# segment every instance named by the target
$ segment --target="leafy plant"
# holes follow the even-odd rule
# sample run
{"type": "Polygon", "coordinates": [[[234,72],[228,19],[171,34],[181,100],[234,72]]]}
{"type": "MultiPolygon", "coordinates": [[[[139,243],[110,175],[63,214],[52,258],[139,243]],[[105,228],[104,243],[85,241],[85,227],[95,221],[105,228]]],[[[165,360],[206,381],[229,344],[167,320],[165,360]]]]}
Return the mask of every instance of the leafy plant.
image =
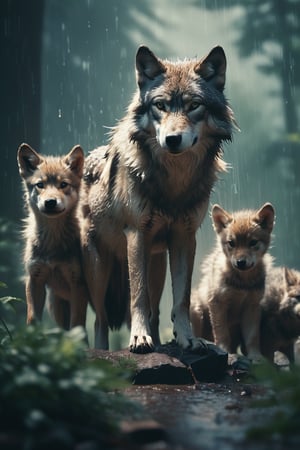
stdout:
{"type": "MultiPolygon", "coordinates": [[[[16,304],[24,303],[24,300],[16,297],[9,296],[0,297],[0,344],[4,340],[8,338],[12,339],[11,331],[14,327],[11,321],[7,320],[11,313],[16,313],[16,304]]],[[[0,288],[7,288],[7,286],[4,282],[0,281],[0,288]]]]}
{"type": "Polygon", "coordinates": [[[256,368],[254,372],[257,379],[269,388],[270,393],[268,397],[263,400],[256,401],[253,406],[273,408],[274,412],[269,421],[259,426],[251,427],[248,432],[248,436],[252,438],[269,438],[275,435],[285,437],[295,436],[300,434],[300,367],[294,365],[291,370],[280,370],[274,366],[267,364],[256,368]]]}
{"type": "Polygon", "coordinates": [[[117,416],[125,408],[128,413],[128,401],[119,395],[109,393],[115,389],[119,389],[127,384],[128,372],[103,360],[89,360],[87,356],[84,331],[78,327],[66,333],[58,329],[45,330],[40,326],[28,326],[14,331],[11,339],[5,341],[0,348],[0,435],[4,433],[12,438],[20,437],[20,448],[28,449],[53,448],[53,445],[61,445],[66,449],[73,448],[75,443],[87,440],[100,444],[108,440],[117,430],[117,416]]]}
{"type": "Polygon", "coordinates": [[[23,283],[21,279],[23,269],[21,263],[20,254],[22,251],[22,239],[20,239],[20,229],[19,224],[14,221],[4,217],[0,217],[0,271],[2,279],[20,296],[23,291],[23,283]]]}

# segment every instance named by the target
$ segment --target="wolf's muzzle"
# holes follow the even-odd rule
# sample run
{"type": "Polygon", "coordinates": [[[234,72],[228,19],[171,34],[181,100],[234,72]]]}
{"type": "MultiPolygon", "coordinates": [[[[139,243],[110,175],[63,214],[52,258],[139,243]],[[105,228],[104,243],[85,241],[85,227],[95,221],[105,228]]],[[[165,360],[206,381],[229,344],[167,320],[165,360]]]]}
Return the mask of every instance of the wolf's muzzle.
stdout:
{"type": "Polygon", "coordinates": [[[178,151],[182,141],[182,137],[181,134],[173,134],[175,135],[170,135],[166,136],[166,144],[170,151],[175,153],[178,151]]]}

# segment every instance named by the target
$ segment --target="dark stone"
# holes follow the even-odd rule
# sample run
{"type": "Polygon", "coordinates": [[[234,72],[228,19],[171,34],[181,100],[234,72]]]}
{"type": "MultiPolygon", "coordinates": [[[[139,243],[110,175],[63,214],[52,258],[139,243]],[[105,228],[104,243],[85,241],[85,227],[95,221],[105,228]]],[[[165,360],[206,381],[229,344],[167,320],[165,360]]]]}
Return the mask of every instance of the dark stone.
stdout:
{"type": "Polygon", "coordinates": [[[123,436],[123,440],[130,443],[142,445],[151,443],[159,441],[167,441],[168,437],[165,429],[157,422],[153,420],[137,420],[135,421],[123,421],[121,424],[121,431],[123,436]]]}
{"type": "Polygon", "coordinates": [[[155,352],[144,355],[138,355],[143,357],[138,359],[138,370],[133,380],[134,384],[144,385],[151,384],[169,384],[173,385],[184,384],[193,384],[194,382],[193,376],[190,370],[181,362],[176,358],[170,356],[163,353],[157,353],[155,352]]]}
{"type": "Polygon", "coordinates": [[[99,358],[109,360],[118,365],[122,359],[122,364],[126,366],[126,358],[129,364],[132,361],[135,368],[132,383],[141,385],[154,384],[168,384],[172,385],[181,384],[193,384],[194,381],[192,373],[187,366],[176,358],[164,353],[160,353],[154,352],[146,354],[135,354],[126,349],[112,352],[103,350],[93,350],[87,350],[91,358],[99,358]]]}
{"type": "Polygon", "coordinates": [[[226,374],[227,366],[227,354],[218,347],[209,342],[206,349],[197,352],[185,350],[178,346],[175,341],[171,342],[157,347],[155,352],[144,354],[135,354],[126,349],[112,352],[103,350],[90,350],[88,351],[91,358],[98,358],[110,360],[115,364],[120,364],[121,359],[123,365],[127,358],[128,363],[133,362],[134,372],[132,379],[133,384],[143,385],[152,384],[167,384],[172,385],[189,384],[193,384],[197,381],[213,382],[219,380],[226,374]]]}
{"type": "Polygon", "coordinates": [[[161,346],[156,349],[159,352],[163,352],[169,355],[177,358],[188,367],[190,368],[194,376],[197,381],[212,382],[219,380],[225,376],[227,370],[228,354],[214,344],[207,341],[207,348],[195,351],[187,350],[183,350],[177,345],[175,341],[171,342],[161,346]]]}

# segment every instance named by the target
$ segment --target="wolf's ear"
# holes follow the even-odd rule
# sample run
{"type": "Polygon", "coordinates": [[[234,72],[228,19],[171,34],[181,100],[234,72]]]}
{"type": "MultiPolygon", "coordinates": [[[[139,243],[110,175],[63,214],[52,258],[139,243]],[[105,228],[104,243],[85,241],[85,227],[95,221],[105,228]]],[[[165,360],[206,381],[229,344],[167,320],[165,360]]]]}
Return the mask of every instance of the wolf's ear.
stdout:
{"type": "Polygon", "coordinates": [[[198,63],[196,65],[194,69],[196,73],[202,77],[206,81],[212,84],[217,90],[223,91],[225,83],[226,65],[226,57],[223,49],[221,46],[217,46],[212,49],[210,53],[198,63]]]}
{"type": "Polygon", "coordinates": [[[26,143],[22,143],[18,148],[17,157],[18,164],[21,177],[25,178],[32,175],[32,174],[36,169],[39,164],[43,161],[43,158],[33,149],[26,143]]]}
{"type": "Polygon", "coordinates": [[[294,270],[290,269],[286,267],[284,267],[284,273],[285,279],[287,286],[291,286],[297,284],[299,284],[299,281],[297,275],[294,270]]]}
{"type": "Polygon", "coordinates": [[[84,158],[84,154],[83,150],[80,145],[77,145],[72,148],[72,150],[64,157],[64,161],[70,168],[73,171],[81,178],[83,175],[84,158]]]}
{"type": "Polygon", "coordinates": [[[219,233],[231,223],[233,219],[231,215],[222,208],[219,205],[215,204],[212,209],[211,216],[212,216],[213,226],[216,232],[219,233]]]}
{"type": "Polygon", "coordinates": [[[160,74],[164,73],[166,70],[165,66],[162,63],[147,46],[139,46],[136,56],[136,72],[137,80],[139,87],[142,87],[147,81],[152,80],[160,74]]]}
{"type": "Polygon", "coordinates": [[[275,216],[275,211],[273,205],[270,203],[265,203],[257,212],[255,218],[255,222],[257,222],[261,227],[265,229],[269,232],[271,233],[271,232],[273,228],[275,216]]]}

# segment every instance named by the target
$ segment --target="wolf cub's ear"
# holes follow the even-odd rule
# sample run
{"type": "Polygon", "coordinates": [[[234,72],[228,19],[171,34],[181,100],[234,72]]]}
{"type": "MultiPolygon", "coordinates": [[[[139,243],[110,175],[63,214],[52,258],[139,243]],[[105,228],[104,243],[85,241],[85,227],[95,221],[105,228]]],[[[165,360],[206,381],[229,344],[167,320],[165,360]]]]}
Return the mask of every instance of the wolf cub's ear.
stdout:
{"type": "Polygon", "coordinates": [[[84,157],[84,153],[82,148],[78,145],[77,145],[72,148],[72,149],[69,153],[69,154],[65,156],[64,161],[70,168],[73,171],[78,175],[76,176],[82,177],[83,175],[84,157]]]}
{"type": "Polygon", "coordinates": [[[223,229],[227,227],[229,223],[231,223],[233,219],[231,215],[222,208],[219,205],[215,204],[212,209],[211,216],[212,214],[213,226],[214,228],[217,233],[220,233],[223,229]]]}
{"type": "Polygon", "coordinates": [[[296,273],[293,270],[286,267],[284,267],[284,273],[285,279],[287,286],[292,286],[296,284],[299,284],[299,280],[296,273]]]}
{"type": "Polygon", "coordinates": [[[142,87],[147,81],[152,80],[157,76],[162,73],[166,72],[166,69],[162,62],[159,60],[149,48],[145,46],[139,46],[136,56],[136,70],[137,80],[139,87],[142,87]]]}
{"type": "Polygon", "coordinates": [[[275,216],[275,211],[273,205],[270,203],[265,203],[257,212],[255,217],[255,221],[263,228],[267,230],[269,232],[271,232],[273,228],[275,216]]]}
{"type": "Polygon", "coordinates": [[[22,177],[25,178],[32,175],[32,174],[36,169],[39,164],[43,161],[43,158],[33,149],[26,143],[23,143],[18,147],[17,158],[19,168],[19,172],[22,177]]]}
{"type": "Polygon", "coordinates": [[[210,53],[197,64],[194,69],[196,73],[200,75],[206,82],[211,82],[214,87],[221,91],[223,91],[225,83],[226,64],[226,57],[223,49],[221,46],[217,46],[212,49],[210,53]]]}

